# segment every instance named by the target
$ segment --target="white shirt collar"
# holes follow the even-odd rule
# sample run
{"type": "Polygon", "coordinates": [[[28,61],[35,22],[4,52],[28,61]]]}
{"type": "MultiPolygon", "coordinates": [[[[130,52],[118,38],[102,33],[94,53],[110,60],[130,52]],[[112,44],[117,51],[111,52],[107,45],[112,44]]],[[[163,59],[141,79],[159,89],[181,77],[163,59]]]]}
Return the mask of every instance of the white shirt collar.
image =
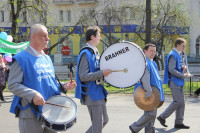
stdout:
{"type": "Polygon", "coordinates": [[[151,59],[146,56],[145,57],[151,61],[153,61],[153,59],[151,59]]]}
{"type": "Polygon", "coordinates": [[[88,43],[86,43],[87,46],[93,49],[95,53],[99,53],[97,48],[93,46],[88,43]]]}
{"type": "Polygon", "coordinates": [[[182,53],[182,51],[178,51],[175,47],[174,49],[177,53],[181,55],[182,53]]]}

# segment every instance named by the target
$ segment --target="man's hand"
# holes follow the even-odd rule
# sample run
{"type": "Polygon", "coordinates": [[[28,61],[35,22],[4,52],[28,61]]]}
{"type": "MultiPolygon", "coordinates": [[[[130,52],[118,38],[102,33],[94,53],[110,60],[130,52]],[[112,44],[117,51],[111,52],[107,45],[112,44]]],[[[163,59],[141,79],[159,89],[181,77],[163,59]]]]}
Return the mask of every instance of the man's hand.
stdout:
{"type": "Polygon", "coordinates": [[[182,65],[182,69],[187,69],[187,66],[186,65],[182,65]]]}
{"type": "Polygon", "coordinates": [[[182,69],[185,73],[187,70],[187,66],[186,65],[182,65],[182,69]]]}
{"type": "Polygon", "coordinates": [[[65,91],[74,89],[77,85],[75,81],[73,80],[71,81],[69,81],[65,83],[64,87],[65,91]]]}
{"type": "Polygon", "coordinates": [[[189,73],[185,73],[184,76],[185,77],[187,78],[193,76],[189,73]]]}
{"type": "Polygon", "coordinates": [[[33,103],[36,105],[44,105],[45,103],[45,101],[42,95],[38,92],[34,95],[33,99],[33,103]]]}
{"type": "Polygon", "coordinates": [[[105,76],[105,77],[112,73],[112,71],[108,69],[104,69],[103,72],[103,76],[105,76]]]}
{"type": "Polygon", "coordinates": [[[151,97],[152,93],[152,91],[145,91],[145,98],[148,99],[151,97]]]}

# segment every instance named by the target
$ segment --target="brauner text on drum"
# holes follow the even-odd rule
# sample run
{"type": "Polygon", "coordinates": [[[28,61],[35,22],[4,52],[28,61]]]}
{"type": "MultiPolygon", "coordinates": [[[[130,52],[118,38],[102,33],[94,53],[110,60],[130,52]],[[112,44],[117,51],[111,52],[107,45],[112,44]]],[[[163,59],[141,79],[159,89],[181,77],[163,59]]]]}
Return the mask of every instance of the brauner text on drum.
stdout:
{"type": "Polygon", "coordinates": [[[106,62],[107,61],[113,58],[121,55],[129,51],[130,51],[128,47],[124,47],[126,48],[123,48],[117,51],[106,56],[105,57],[106,62]]]}

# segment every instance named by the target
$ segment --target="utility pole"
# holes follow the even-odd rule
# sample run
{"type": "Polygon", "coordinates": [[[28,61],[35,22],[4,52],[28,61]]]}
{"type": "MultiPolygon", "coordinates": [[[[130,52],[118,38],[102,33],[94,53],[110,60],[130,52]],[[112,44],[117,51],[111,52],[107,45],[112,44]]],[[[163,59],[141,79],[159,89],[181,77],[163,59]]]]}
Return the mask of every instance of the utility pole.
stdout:
{"type": "Polygon", "coordinates": [[[146,33],[145,44],[151,43],[151,0],[146,0],[146,25],[145,30],[146,28],[146,33]]]}

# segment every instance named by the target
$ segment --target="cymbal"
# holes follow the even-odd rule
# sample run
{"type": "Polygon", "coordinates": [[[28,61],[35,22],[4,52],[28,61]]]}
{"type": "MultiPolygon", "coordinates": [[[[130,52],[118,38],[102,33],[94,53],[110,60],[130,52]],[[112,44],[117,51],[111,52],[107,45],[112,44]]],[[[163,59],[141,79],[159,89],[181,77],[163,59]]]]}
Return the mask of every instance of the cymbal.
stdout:
{"type": "Polygon", "coordinates": [[[137,88],[134,94],[134,100],[136,105],[141,109],[145,111],[151,111],[158,107],[160,103],[160,98],[161,100],[160,94],[157,88],[153,86],[151,86],[152,88],[152,93],[151,97],[147,99],[145,96],[145,90],[140,87],[137,88]]]}
{"type": "Polygon", "coordinates": [[[160,103],[157,108],[159,108],[163,105],[164,101],[160,101],[160,103]]]}

